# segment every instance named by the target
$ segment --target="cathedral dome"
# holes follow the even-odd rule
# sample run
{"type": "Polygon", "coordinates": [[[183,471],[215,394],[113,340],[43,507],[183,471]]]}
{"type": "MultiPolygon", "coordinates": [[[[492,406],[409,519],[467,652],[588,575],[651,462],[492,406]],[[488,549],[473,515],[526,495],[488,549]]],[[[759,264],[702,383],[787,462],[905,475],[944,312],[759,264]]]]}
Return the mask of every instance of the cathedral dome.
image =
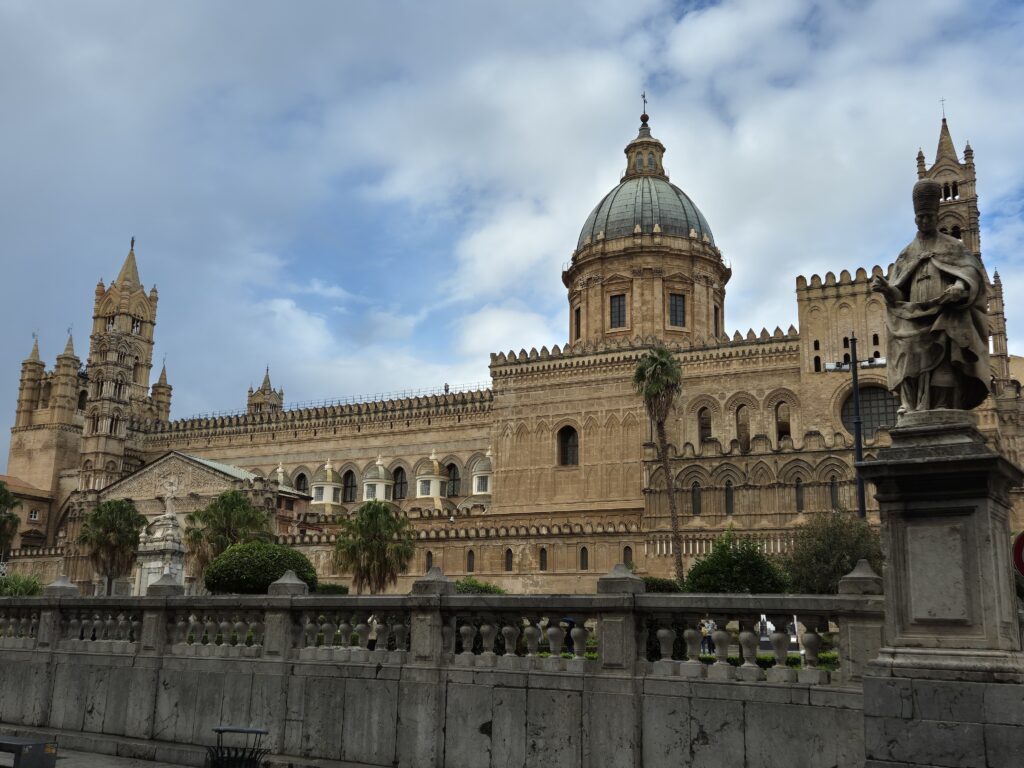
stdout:
{"type": "Polygon", "coordinates": [[[688,237],[692,229],[702,241],[706,235],[709,244],[714,244],[713,236],[706,219],[689,197],[679,188],[660,175],[637,175],[626,178],[603,198],[589,215],[582,229],[577,247],[581,248],[589,242],[595,242],[603,232],[603,240],[629,236],[637,232],[652,234],[657,224],[660,234],[688,237]]]}
{"type": "Polygon", "coordinates": [[[651,135],[647,114],[642,114],[638,135],[623,149],[627,159],[626,169],[619,184],[602,199],[587,218],[580,235],[577,250],[591,243],[639,234],[660,234],[681,237],[690,237],[692,231],[698,240],[714,246],[714,239],[707,221],[693,202],[681,189],[670,183],[663,161],[665,146],[651,135]]]}

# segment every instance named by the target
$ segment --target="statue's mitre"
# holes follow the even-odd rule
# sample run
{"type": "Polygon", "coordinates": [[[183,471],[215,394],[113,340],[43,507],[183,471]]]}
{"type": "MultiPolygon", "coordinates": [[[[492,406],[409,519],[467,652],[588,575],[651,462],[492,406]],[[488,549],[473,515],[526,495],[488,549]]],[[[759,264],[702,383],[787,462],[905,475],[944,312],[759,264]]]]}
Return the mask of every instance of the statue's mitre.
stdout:
{"type": "Polygon", "coordinates": [[[915,184],[913,189],[912,196],[915,213],[923,210],[932,211],[937,211],[942,193],[942,186],[936,181],[932,179],[922,179],[915,184]]]}

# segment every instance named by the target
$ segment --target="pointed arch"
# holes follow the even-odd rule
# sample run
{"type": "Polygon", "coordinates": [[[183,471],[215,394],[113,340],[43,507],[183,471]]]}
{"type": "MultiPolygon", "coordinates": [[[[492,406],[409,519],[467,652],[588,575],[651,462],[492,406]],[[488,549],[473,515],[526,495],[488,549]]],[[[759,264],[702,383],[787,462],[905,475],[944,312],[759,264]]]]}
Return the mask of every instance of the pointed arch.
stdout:
{"type": "Polygon", "coordinates": [[[755,485],[769,485],[775,483],[775,477],[774,473],[768,464],[763,461],[758,461],[749,472],[749,483],[755,485]]]}

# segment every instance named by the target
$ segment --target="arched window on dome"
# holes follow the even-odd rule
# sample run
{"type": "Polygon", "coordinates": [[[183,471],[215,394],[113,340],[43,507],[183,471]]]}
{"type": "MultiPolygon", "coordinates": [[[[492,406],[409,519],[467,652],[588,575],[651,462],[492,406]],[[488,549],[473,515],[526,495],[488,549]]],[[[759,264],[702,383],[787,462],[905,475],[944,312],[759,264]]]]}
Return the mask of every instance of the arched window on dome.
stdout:
{"type": "Polygon", "coordinates": [[[342,489],[343,493],[343,501],[347,503],[356,501],[357,485],[356,480],[353,470],[348,470],[343,477],[342,489]]]}
{"type": "Polygon", "coordinates": [[[643,168],[643,156],[642,152],[637,152],[635,159],[635,169],[640,172],[643,168]]]}
{"type": "Polygon", "coordinates": [[[655,157],[652,151],[651,153],[648,154],[647,161],[647,166],[648,170],[654,170],[656,166],[655,165],[655,157]]]}
{"type": "Polygon", "coordinates": [[[704,407],[699,410],[697,415],[699,444],[712,438],[712,427],[711,412],[709,408],[704,407]]]}

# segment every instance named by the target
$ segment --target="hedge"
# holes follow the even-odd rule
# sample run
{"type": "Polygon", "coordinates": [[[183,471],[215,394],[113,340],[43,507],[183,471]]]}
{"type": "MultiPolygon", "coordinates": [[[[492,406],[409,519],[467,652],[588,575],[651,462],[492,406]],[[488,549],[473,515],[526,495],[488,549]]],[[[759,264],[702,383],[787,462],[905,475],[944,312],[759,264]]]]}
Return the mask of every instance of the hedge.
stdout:
{"type": "Polygon", "coordinates": [[[291,570],[315,592],[318,584],[315,569],[307,557],[295,550],[285,546],[261,541],[252,541],[233,545],[210,563],[204,574],[206,588],[213,593],[266,594],[271,583],[282,577],[286,571],[291,570]]]}

